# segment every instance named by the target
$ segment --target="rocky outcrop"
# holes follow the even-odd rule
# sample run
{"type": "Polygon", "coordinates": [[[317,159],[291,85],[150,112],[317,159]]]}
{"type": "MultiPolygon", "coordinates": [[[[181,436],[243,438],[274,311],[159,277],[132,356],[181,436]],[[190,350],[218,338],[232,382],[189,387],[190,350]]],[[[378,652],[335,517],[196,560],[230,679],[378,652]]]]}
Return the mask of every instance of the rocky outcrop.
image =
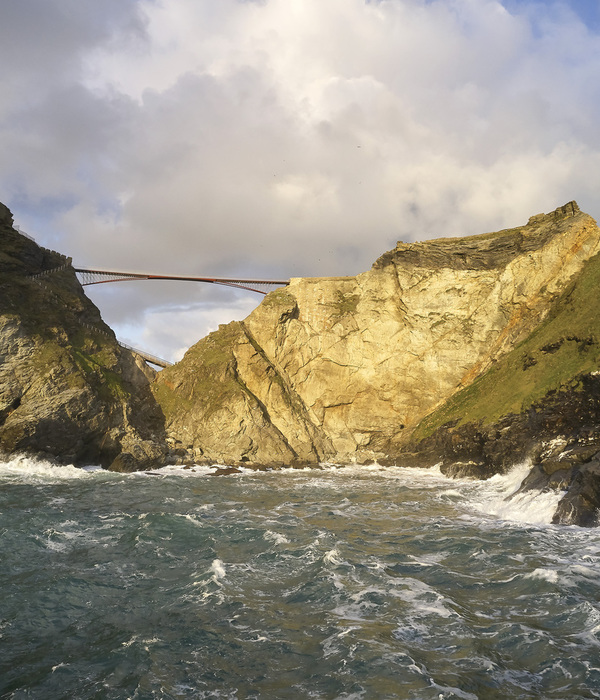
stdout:
{"type": "Polygon", "coordinates": [[[482,478],[504,472],[517,462],[530,461],[532,472],[521,488],[565,491],[555,517],[556,523],[585,525],[596,524],[600,500],[600,338],[598,334],[600,314],[600,255],[594,255],[556,301],[544,321],[525,339],[473,382],[454,395],[424,419],[414,432],[402,455],[402,463],[423,466],[438,463],[445,474],[482,478]]]}
{"type": "Polygon", "coordinates": [[[558,391],[551,390],[544,398],[529,405],[520,413],[506,415],[490,424],[484,421],[460,423],[458,419],[438,428],[428,437],[407,446],[407,450],[400,460],[404,465],[425,467],[437,464],[446,476],[485,479],[499,473],[506,473],[517,463],[530,462],[531,470],[518,491],[555,491],[564,493],[552,522],[559,524],[573,524],[583,526],[595,526],[599,524],[600,503],[600,374],[579,376],[558,391]]]}
{"type": "Polygon", "coordinates": [[[164,418],[149,389],[149,382],[130,352],[119,346],[111,329],[104,324],[97,309],[84,294],[69,260],[60,254],[42,248],[13,228],[11,212],[0,204],[0,453],[27,452],[78,465],[95,464],[127,471],[164,463],[166,452],[164,445],[164,418]]]}
{"type": "Polygon", "coordinates": [[[182,457],[233,462],[363,462],[399,459],[415,430],[425,417],[483,374],[538,327],[568,285],[600,249],[600,232],[594,221],[573,202],[549,214],[532,217],[526,226],[485,235],[399,245],[376,262],[371,270],[355,277],[294,279],[288,287],[272,293],[244,322],[225,325],[193,347],[179,364],[161,372],[152,388],[166,416],[168,437],[182,457]]]}

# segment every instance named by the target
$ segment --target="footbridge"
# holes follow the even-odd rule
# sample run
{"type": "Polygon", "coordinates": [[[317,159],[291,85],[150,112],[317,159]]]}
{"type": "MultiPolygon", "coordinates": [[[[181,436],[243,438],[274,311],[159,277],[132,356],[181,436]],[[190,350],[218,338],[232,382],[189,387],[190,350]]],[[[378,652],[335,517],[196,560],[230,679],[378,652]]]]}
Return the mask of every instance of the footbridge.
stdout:
{"type": "Polygon", "coordinates": [[[159,367],[164,368],[171,366],[173,363],[154,355],[147,352],[131,346],[121,341],[117,340],[118,344],[122,347],[137,355],[142,358],[146,362],[155,365],[159,367]]]}
{"type": "Polygon", "coordinates": [[[128,272],[100,269],[74,268],[83,287],[95,284],[129,281],[152,280],[166,280],[196,282],[228,286],[258,293],[264,295],[276,288],[289,285],[289,280],[278,280],[235,278],[186,276],[155,274],[139,272],[128,272]]]}

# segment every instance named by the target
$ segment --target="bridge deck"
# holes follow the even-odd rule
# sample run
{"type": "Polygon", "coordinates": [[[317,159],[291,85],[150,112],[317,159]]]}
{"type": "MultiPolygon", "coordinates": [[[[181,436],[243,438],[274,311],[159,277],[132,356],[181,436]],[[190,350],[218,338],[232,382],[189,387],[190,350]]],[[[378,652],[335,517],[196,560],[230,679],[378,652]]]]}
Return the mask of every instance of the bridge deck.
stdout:
{"type": "Polygon", "coordinates": [[[166,280],[199,282],[236,287],[263,294],[268,293],[259,286],[269,287],[288,286],[289,280],[256,279],[197,276],[171,275],[99,269],[83,268],[73,268],[81,277],[82,286],[123,281],[148,280],[166,280]]]}

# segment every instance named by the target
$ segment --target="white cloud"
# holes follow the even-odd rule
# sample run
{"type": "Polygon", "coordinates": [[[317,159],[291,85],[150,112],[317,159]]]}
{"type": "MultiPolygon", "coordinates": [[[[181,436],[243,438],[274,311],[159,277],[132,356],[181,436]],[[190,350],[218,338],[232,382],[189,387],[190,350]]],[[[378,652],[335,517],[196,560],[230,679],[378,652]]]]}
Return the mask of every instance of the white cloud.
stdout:
{"type": "Polygon", "coordinates": [[[125,342],[142,350],[149,350],[157,356],[173,361],[180,360],[187,349],[199,339],[218,329],[219,325],[235,320],[243,320],[260,302],[259,298],[247,296],[228,299],[228,303],[221,305],[202,305],[180,308],[156,308],[147,310],[138,323],[127,322],[114,324],[117,336],[125,342]]]}
{"type": "MultiPolygon", "coordinates": [[[[599,214],[600,35],[581,21],[574,5],[486,0],[269,0],[258,2],[231,0],[132,0],[99,4],[86,0],[23,0],[0,9],[0,55],[4,68],[3,94],[11,97],[0,106],[0,198],[12,207],[21,225],[84,265],[192,274],[281,276],[355,273],[365,269],[396,241],[475,233],[517,224],[574,198],[593,215],[599,214]],[[44,28],[57,28],[53,40],[44,28]]],[[[206,291],[187,291],[183,302],[174,288],[139,285],[101,301],[114,323],[125,324],[124,309],[135,315],[138,336],[173,353],[181,346],[160,340],[165,320],[158,308],[185,303],[206,319],[197,325],[205,330],[221,312],[206,291]]]]}

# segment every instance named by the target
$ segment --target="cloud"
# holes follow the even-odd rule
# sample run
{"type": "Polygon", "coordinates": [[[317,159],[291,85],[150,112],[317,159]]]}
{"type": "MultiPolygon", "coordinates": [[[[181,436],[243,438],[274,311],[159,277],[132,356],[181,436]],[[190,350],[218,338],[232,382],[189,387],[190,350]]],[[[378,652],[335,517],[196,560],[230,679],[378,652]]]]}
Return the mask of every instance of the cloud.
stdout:
{"type": "MultiPolygon", "coordinates": [[[[597,215],[600,178],[599,88],[600,38],[591,12],[580,2],[539,3],[509,0],[271,0],[260,2],[229,0],[114,0],[100,4],[88,0],[23,0],[0,9],[0,58],[4,66],[3,94],[11,97],[0,105],[0,197],[14,210],[17,220],[45,243],[72,256],[81,265],[189,274],[273,276],[354,274],[365,269],[396,241],[478,233],[518,224],[574,198],[593,215],[597,215]]],[[[159,346],[148,349],[168,355],[181,349],[176,333],[160,333],[170,308],[178,323],[186,303],[202,335],[226,303],[210,289],[136,284],[97,299],[106,319],[159,346]]]]}
{"type": "MultiPolygon", "coordinates": [[[[160,349],[167,350],[165,359],[176,361],[182,358],[186,350],[200,338],[218,329],[219,325],[235,320],[241,320],[247,316],[257,304],[256,300],[238,291],[214,295],[212,301],[205,300],[201,303],[168,304],[144,310],[138,315],[129,312],[119,320],[115,319],[114,328],[119,339],[132,346],[143,350],[151,348],[161,357],[160,349]]],[[[102,304],[102,294],[98,293],[97,300],[102,304]]]]}

